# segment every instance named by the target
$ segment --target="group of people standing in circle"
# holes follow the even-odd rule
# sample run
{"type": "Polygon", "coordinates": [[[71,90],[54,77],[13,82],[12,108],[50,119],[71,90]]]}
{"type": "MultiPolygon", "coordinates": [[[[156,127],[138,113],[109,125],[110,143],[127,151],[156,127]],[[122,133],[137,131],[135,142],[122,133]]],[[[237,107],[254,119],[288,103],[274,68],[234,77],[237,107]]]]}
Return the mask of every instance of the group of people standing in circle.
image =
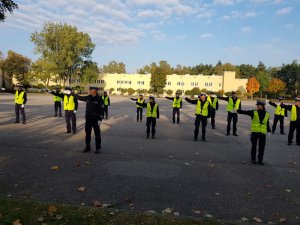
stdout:
{"type": "MultiPolygon", "coordinates": [[[[238,136],[237,131],[238,114],[243,114],[251,117],[251,141],[252,145],[251,152],[251,162],[254,164],[264,165],[263,160],[267,134],[275,133],[278,120],[280,123],[280,133],[285,136],[284,127],[284,121],[287,116],[287,111],[290,111],[290,121],[288,139],[288,145],[292,145],[294,133],[296,130],[296,144],[300,146],[300,98],[296,97],[294,105],[287,105],[283,103],[285,98],[279,97],[279,105],[269,100],[269,104],[275,107],[275,113],[272,131],[269,124],[270,114],[265,108],[266,102],[262,100],[258,100],[256,104],[257,109],[251,110],[242,110],[241,100],[237,96],[237,92],[232,92],[230,97],[225,97],[217,96],[212,92],[208,95],[202,92],[195,99],[185,98],[188,103],[195,105],[194,141],[198,140],[200,125],[202,129],[201,141],[206,142],[206,129],[209,117],[211,121],[212,130],[216,128],[215,118],[217,110],[219,109],[219,100],[224,100],[228,102],[226,107],[227,115],[227,136],[231,135],[231,126],[233,136],[238,136]],[[257,144],[258,146],[258,157],[257,154],[257,144]]],[[[101,140],[100,121],[103,119],[108,119],[108,110],[110,106],[110,99],[106,91],[100,97],[97,87],[90,87],[88,95],[84,96],[74,94],[71,88],[67,87],[62,92],[58,86],[56,89],[50,92],[54,97],[54,105],[55,117],[62,117],[62,102],[65,113],[65,117],[67,130],[66,133],[71,133],[76,134],[76,114],[78,107],[78,100],[86,102],[86,117],[85,131],[86,135],[85,140],[86,146],[83,152],[91,152],[91,133],[93,128],[95,135],[96,149],[95,153],[99,153],[101,148],[101,140]]],[[[156,123],[160,116],[159,107],[154,96],[150,96],[147,104],[142,94],[137,98],[131,98],[136,104],[136,116],[137,122],[142,122],[143,116],[143,109],[146,108],[146,137],[147,139],[151,136],[154,140],[156,136],[156,123]]],[[[17,90],[8,90],[1,87],[1,91],[11,93],[15,95],[15,105],[16,123],[20,123],[20,111],[23,119],[23,124],[26,124],[25,105],[27,102],[27,94],[22,85],[17,85],[17,90]]],[[[173,101],[172,122],[180,125],[180,114],[183,104],[183,100],[177,91],[175,97],[166,97],[166,99],[173,101]]]]}

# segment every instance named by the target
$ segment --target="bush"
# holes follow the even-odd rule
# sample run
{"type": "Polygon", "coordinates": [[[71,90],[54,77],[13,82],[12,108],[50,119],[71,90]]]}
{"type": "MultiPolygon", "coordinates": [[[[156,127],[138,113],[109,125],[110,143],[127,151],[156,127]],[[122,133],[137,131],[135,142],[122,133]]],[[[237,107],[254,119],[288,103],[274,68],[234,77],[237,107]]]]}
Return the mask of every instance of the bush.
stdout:
{"type": "Polygon", "coordinates": [[[127,92],[128,92],[129,95],[133,95],[136,91],[132,88],[128,88],[127,92]]]}
{"type": "Polygon", "coordinates": [[[224,91],[223,90],[219,90],[216,94],[218,96],[223,96],[224,95],[224,91]]]}
{"type": "Polygon", "coordinates": [[[201,89],[200,92],[203,92],[208,93],[208,91],[205,87],[204,89],[201,89]]]}
{"type": "Polygon", "coordinates": [[[170,89],[166,91],[167,96],[168,95],[172,95],[173,91],[174,90],[170,90],[170,89]]]}
{"type": "Polygon", "coordinates": [[[232,94],[232,92],[227,92],[226,91],[225,96],[230,97],[232,94]]]}
{"type": "Polygon", "coordinates": [[[191,90],[186,90],[185,93],[185,95],[189,95],[188,96],[192,95],[191,92],[192,94],[191,90]]]}
{"type": "Polygon", "coordinates": [[[182,96],[183,92],[182,90],[178,90],[175,92],[179,92],[180,96],[181,94],[182,96]]]}
{"type": "Polygon", "coordinates": [[[116,90],[114,88],[110,88],[110,93],[114,92],[116,90]]]}
{"type": "Polygon", "coordinates": [[[151,95],[154,94],[154,90],[152,89],[150,89],[146,92],[151,95]]]}
{"type": "Polygon", "coordinates": [[[45,85],[41,83],[39,83],[36,87],[40,89],[45,89],[45,85]]]}
{"type": "Polygon", "coordinates": [[[120,90],[122,95],[126,93],[127,91],[127,89],[125,88],[121,88],[120,90]]]}
{"type": "Polygon", "coordinates": [[[191,97],[192,96],[197,95],[199,95],[201,91],[200,90],[198,87],[193,88],[190,92],[191,97]]]}

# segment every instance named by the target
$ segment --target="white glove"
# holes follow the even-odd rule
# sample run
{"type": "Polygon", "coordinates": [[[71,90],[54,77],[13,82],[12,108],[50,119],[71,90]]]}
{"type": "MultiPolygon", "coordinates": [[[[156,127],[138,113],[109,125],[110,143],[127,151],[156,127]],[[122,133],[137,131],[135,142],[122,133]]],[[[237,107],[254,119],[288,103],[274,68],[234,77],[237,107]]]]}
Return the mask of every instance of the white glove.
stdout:
{"type": "Polygon", "coordinates": [[[284,120],[288,119],[286,118],[288,117],[284,117],[284,120]]]}
{"type": "Polygon", "coordinates": [[[70,95],[71,93],[71,91],[70,90],[66,90],[65,89],[64,94],[70,95]]]}
{"type": "Polygon", "coordinates": [[[1,88],[2,91],[5,91],[5,88],[1,88]]]}
{"type": "Polygon", "coordinates": [[[77,113],[77,110],[72,111],[75,113],[77,113]]]}
{"type": "Polygon", "coordinates": [[[101,124],[101,121],[99,119],[98,121],[98,126],[102,125],[101,124]]]}
{"type": "Polygon", "coordinates": [[[268,133],[268,138],[272,137],[271,136],[271,133],[269,131],[268,133]]]}
{"type": "Polygon", "coordinates": [[[181,107],[180,110],[181,112],[181,107]]]}
{"type": "Polygon", "coordinates": [[[233,113],[237,113],[237,110],[232,110],[229,112],[233,113]]]}
{"type": "Polygon", "coordinates": [[[24,104],[23,105],[22,103],[21,108],[24,108],[24,104]]]}

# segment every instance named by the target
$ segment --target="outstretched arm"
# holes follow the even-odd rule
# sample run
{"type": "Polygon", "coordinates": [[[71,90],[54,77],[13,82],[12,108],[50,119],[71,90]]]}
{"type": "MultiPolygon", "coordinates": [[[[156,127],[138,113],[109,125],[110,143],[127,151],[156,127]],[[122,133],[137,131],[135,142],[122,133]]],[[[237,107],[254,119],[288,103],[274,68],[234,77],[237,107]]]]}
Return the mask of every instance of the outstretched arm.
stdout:
{"type": "Polygon", "coordinates": [[[271,106],[276,107],[277,107],[277,104],[271,101],[268,102],[271,106]]]}
{"type": "Polygon", "coordinates": [[[197,99],[191,100],[193,99],[186,98],[185,99],[188,103],[196,105],[198,101],[197,99]]]}
{"type": "Polygon", "coordinates": [[[168,96],[164,97],[169,100],[174,100],[174,97],[166,97],[168,96]]]}
{"type": "Polygon", "coordinates": [[[86,102],[88,100],[88,96],[81,96],[73,93],[72,95],[75,99],[86,102]]]}
{"type": "Polygon", "coordinates": [[[64,98],[64,94],[62,93],[57,93],[53,91],[50,92],[50,93],[55,96],[62,98],[64,98]]]}
{"type": "Polygon", "coordinates": [[[136,102],[137,105],[141,107],[146,108],[147,107],[147,103],[140,103],[136,102]]]}
{"type": "Polygon", "coordinates": [[[78,108],[78,101],[75,97],[74,99],[75,105],[75,109],[77,112],[78,108]]]}
{"type": "Polygon", "coordinates": [[[135,98],[129,98],[133,101],[137,101],[139,99],[135,98]]]}
{"type": "Polygon", "coordinates": [[[3,92],[12,93],[10,94],[15,94],[16,92],[16,90],[7,89],[5,88],[1,88],[2,93],[3,92]]]}
{"type": "Polygon", "coordinates": [[[222,100],[229,101],[229,97],[224,97],[218,96],[218,99],[222,100]]]}
{"type": "Polygon", "coordinates": [[[254,110],[239,110],[241,109],[237,110],[237,113],[247,115],[251,117],[252,118],[253,118],[254,112],[254,110]]]}
{"type": "Polygon", "coordinates": [[[289,111],[291,111],[292,107],[292,105],[284,105],[283,103],[282,107],[289,111]]]}

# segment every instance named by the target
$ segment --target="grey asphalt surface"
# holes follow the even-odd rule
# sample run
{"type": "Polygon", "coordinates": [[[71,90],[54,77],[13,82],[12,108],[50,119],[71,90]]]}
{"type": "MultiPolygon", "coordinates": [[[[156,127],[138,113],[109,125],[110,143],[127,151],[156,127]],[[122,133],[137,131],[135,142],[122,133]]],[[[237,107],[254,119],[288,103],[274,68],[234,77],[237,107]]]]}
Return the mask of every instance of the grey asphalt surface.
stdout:
{"type": "MultiPolygon", "coordinates": [[[[300,225],[300,147],[295,145],[287,146],[287,136],[280,135],[278,131],[267,140],[265,156],[265,166],[249,165],[250,143],[249,137],[250,117],[240,115],[238,125],[239,137],[225,136],[226,124],[225,102],[220,101],[221,105],[216,118],[217,129],[213,130],[208,125],[207,134],[207,142],[193,142],[194,106],[185,102],[180,125],[170,123],[172,101],[158,99],[161,115],[157,125],[157,139],[145,140],[145,120],[141,123],[136,123],[135,104],[126,97],[111,97],[110,118],[101,125],[103,142],[101,154],[97,155],[92,152],[87,154],[80,153],[84,147],[84,119],[85,103],[80,101],[77,116],[78,134],[64,134],[66,129],[64,118],[53,118],[53,97],[49,95],[28,94],[28,102],[26,109],[28,124],[14,124],[14,112],[13,95],[0,94],[0,196],[21,197],[47,202],[91,205],[95,199],[107,204],[116,204],[117,208],[144,211],[152,210],[159,212],[169,207],[185,216],[204,216],[208,213],[215,218],[238,221],[244,216],[250,220],[254,217],[260,218],[265,222],[278,222],[279,218],[287,219],[287,224],[300,225]],[[78,188],[84,186],[87,190],[79,193],[78,188]],[[51,170],[51,166],[59,166],[59,170],[51,170]],[[202,212],[195,215],[194,210],[202,212]]],[[[252,109],[255,102],[243,101],[243,109],[252,109]]],[[[273,114],[274,108],[268,106],[267,110],[273,114]]],[[[284,128],[288,132],[288,119],[284,128]]]]}

